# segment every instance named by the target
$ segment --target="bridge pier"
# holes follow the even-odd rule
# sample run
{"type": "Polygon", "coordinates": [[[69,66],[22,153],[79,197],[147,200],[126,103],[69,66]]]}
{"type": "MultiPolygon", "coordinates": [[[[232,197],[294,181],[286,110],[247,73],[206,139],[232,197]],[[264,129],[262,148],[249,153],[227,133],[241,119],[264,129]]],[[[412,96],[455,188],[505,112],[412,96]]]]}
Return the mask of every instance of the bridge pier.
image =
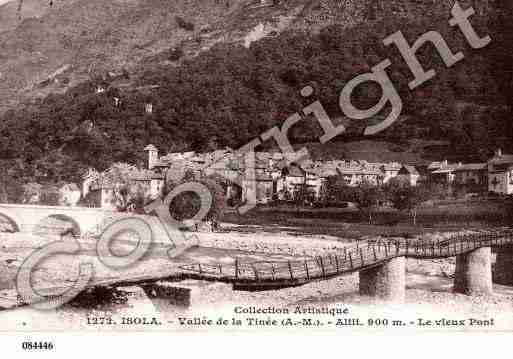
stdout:
{"type": "Polygon", "coordinates": [[[513,246],[505,246],[497,249],[497,253],[495,265],[493,273],[493,282],[504,285],[513,285],[513,246]]]}
{"type": "Polygon", "coordinates": [[[405,257],[396,257],[378,266],[363,270],[359,272],[359,289],[360,295],[373,297],[388,301],[399,303],[404,302],[405,296],[405,257]]]}
{"type": "Polygon", "coordinates": [[[483,294],[491,294],[493,290],[492,285],[491,260],[491,247],[482,247],[467,253],[456,256],[456,265],[453,288],[454,292],[470,295],[483,294]]]}
{"type": "Polygon", "coordinates": [[[170,306],[175,306],[187,308],[190,307],[195,296],[193,288],[186,286],[182,286],[177,283],[160,281],[154,283],[143,285],[141,287],[154,304],[158,307],[163,309],[170,306]]]}
{"type": "Polygon", "coordinates": [[[145,284],[141,286],[147,296],[159,311],[165,312],[170,309],[188,309],[208,304],[208,300],[212,298],[212,292],[220,292],[225,291],[232,292],[231,285],[223,283],[216,283],[193,280],[186,280],[179,282],[173,282],[161,281],[145,284]]]}

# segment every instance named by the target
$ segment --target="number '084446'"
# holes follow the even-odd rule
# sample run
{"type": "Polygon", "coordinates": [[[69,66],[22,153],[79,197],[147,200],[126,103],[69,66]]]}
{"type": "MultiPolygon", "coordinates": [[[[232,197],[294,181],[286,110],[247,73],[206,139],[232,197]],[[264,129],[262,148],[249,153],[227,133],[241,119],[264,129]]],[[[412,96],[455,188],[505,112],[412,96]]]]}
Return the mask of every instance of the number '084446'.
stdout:
{"type": "Polygon", "coordinates": [[[46,341],[24,341],[22,344],[22,349],[25,350],[52,350],[54,349],[54,345],[52,342],[46,341]]]}

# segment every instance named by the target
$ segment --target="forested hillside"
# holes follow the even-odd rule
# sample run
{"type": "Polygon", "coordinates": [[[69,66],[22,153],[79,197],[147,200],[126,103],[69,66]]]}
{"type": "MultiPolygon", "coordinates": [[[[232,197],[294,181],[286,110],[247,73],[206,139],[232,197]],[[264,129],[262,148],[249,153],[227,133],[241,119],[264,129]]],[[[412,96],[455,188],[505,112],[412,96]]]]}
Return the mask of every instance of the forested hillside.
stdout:
{"type": "MultiPolygon", "coordinates": [[[[51,94],[42,100],[5,112],[0,120],[0,155],[4,177],[15,182],[36,181],[42,183],[62,181],[78,181],[83,169],[93,166],[100,170],[117,161],[142,162],[144,155],[141,150],[148,143],[153,143],[163,151],[180,150],[207,150],[228,146],[237,148],[318,98],[322,102],[332,118],[342,117],[337,101],[340,91],[349,80],[386,58],[390,58],[393,64],[387,71],[399,91],[405,107],[400,121],[373,139],[401,144],[412,138],[452,141],[451,153],[465,153],[470,158],[486,158],[496,145],[512,150],[511,98],[506,91],[511,90],[511,27],[510,22],[511,4],[497,2],[501,16],[493,17],[474,15],[472,22],[480,34],[489,34],[493,39],[492,45],[480,50],[471,50],[460,31],[448,26],[449,11],[445,18],[406,16],[389,12],[381,18],[373,12],[371,21],[362,21],[351,26],[336,23],[313,32],[297,26],[274,34],[269,34],[247,46],[237,42],[221,42],[193,57],[180,59],[180,66],[169,66],[169,62],[152,59],[139,63],[134,71],[117,73],[101,72],[71,87],[64,93],[51,94]],[[410,43],[427,31],[433,29],[441,32],[453,50],[464,52],[466,58],[452,68],[446,68],[431,46],[421,49],[420,57],[425,68],[435,68],[437,76],[412,92],[407,86],[412,76],[396,48],[383,46],[382,39],[401,29],[410,43]],[[299,90],[307,85],[314,87],[314,95],[308,99],[301,98],[299,90]],[[153,103],[153,114],[145,113],[145,103],[153,103]],[[99,84],[108,89],[102,93],[94,93],[99,84]]],[[[318,129],[312,119],[305,119],[292,130],[295,143],[317,141],[318,129]]],[[[373,105],[381,95],[378,88],[363,86],[354,95],[354,103],[363,108],[373,105]]],[[[361,122],[352,122],[350,134],[334,140],[345,141],[360,139],[361,122]]],[[[178,56],[172,48],[164,56],[178,56]]]]}

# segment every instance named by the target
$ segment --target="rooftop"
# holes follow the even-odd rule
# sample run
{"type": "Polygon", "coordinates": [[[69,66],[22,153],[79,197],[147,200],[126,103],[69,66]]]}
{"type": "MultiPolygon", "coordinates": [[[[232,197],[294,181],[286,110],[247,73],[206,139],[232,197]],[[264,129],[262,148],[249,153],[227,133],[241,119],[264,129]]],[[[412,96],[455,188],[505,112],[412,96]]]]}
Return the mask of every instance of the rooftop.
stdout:
{"type": "Polygon", "coordinates": [[[467,164],[463,164],[459,166],[454,170],[456,171],[473,171],[486,170],[487,168],[487,164],[485,163],[471,163],[467,164]]]}
{"type": "Polygon", "coordinates": [[[513,164],[513,155],[507,154],[503,154],[501,155],[496,155],[488,161],[490,162],[488,163],[495,164],[513,164]]]}
{"type": "Polygon", "coordinates": [[[414,175],[419,175],[419,173],[415,167],[410,165],[403,165],[402,168],[404,168],[409,174],[414,175]]]}
{"type": "Polygon", "coordinates": [[[158,151],[156,147],[152,144],[147,145],[144,149],[144,151],[158,151]]]}

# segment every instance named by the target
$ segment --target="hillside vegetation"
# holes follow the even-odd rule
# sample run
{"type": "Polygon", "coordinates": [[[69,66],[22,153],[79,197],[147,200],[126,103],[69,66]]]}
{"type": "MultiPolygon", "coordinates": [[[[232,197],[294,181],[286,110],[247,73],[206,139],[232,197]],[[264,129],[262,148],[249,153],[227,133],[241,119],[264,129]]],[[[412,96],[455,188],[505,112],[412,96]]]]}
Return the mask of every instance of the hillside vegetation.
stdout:
{"type": "MultiPolygon", "coordinates": [[[[173,67],[181,63],[181,59],[168,55],[178,48],[183,51],[183,58],[193,58],[218,43],[230,43],[241,44],[267,36],[275,36],[287,30],[296,31],[316,32],[329,25],[337,24],[343,28],[350,28],[362,22],[369,23],[395,17],[414,19],[446,19],[453,1],[367,0],[280,0],[273,6],[262,6],[258,0],[13,0],[0,7],[0,112],[36,98],[42,98],[53,92],[61,93],[96,74],[108,71],[118,73],[124,70],[133,73],[157,64],[173,67]],[[193,27],[179,26],[186,22],[193,27]],[[57,71],[61,76],[54,78],[57,71]]],[[[474,3],[483,18],[489,18],[494,10],[485,6],[489,1],[461,1],[474,3]]]]}
{"type": "MultiPolygon", "coordinates": [[[[150,141],[162,150],[209,150],[226,146],[237,148],[318,98],[333,118],[345,121],[338,107],[338,96],[345,83],[387,57],[394,63],[388,70],[406,106],[399,122],[372,139],[405,146],[412,138],[449,141],[448,152],[461,158],[484,159],[495,146],[511,147],[512,130],[508,95],[511,58],[507,15],[513,13],[507,3],[492,11],[484,7],[471,19],[480,34],[490,34],[495,41],[483,50],[471,50],[460,32],[448,26],[450,3],[440,0],[429,6],[411,6],[411,1],[380,2],[290,1],[271,7],[261,7],[249,2],[137,0],[125,1],[76,0],[36,19],[27,19],[14,29],[0,34],[0,70],[4,77],[0,89],[9,101],[32,99],[4,113],[0,121],[0,155],[5,176],[17,182],[79,181],[80,172],[90,165],[102,170],[115,161],[143,162],[143,147],[150,141]],[[431,46],[426,46],[420,53],[423,65],[437,70],[436,77],[413,92],[408,89],[411,74],[395,47],[384,47],[382,39],[401,29],[410,43],[432,28],[440,31],[454,51],[463,50],[465,59],[448,70],[431,46]],[[313,98],[305,99],[298,93],[307,84],[314,88],[313,98]],[[100,84],[108,87],[106,92],[97,95],[94,90],[100,84]],[[153,114],[144,112],[145,103],[153,103],[153,114]],[[12,91],[25,85],[22,92],[12,91]],[[41,100],[32,100],[39,93],[41,100]]],[[[292,129],[292,139],[297,143],[317,141],[319,130],[312,119],[306,119],[292,129]]],[[[354,95],[354,103],[363,108],[372,106],[380,96],[379,89],[363,85],[354,95]]],[[[349,121],[350,134],[336,139],[344,142],[362,139],[360,129],[366,123],[349,121]]]]}

